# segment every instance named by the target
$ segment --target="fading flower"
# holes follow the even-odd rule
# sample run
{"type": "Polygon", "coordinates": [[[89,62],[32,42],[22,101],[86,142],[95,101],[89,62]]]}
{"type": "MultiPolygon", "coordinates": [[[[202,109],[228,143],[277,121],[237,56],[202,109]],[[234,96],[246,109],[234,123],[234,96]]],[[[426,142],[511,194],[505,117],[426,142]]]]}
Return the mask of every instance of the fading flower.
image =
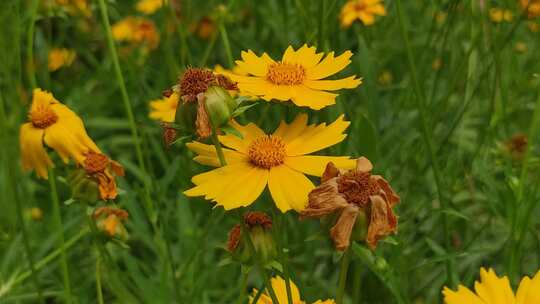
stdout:
{"type": "Polygon", "coordinates": [[[513,12],[507,9],[495,8],[491,8],[489,12],[489,14],[491,21],[496,23],[507,22],[511,22],[513,19],[513,12]]]}
{"type": "Polygon", "coordinates": [[[369,26],[375,24],[375,16],[386,16],[386,11],[382,0],[349,0],[342,8],[340,15],[341,25],[342,27],[346,28],[350,27],[352,23],[356,20],[360,20],[365,26],[369,26]]]}
{"type": "Polygon", "coordinates": [[[117,176],[124,176],[124,168],[117,162],[108,158],[106,155],[90,151],[85,155],[86,157],[83,162],[83,168],[88,176],[94,180],[97,183],[101,200],[112,200],[116,198],[117,194],[117,190],[115,178],[117,176]]]}
{"type": "MultiPolygon", "coordinates": [[[[341,116],[331,124],[307,125],[308,116],[304,114],[299,114],[290,125],[282,121],[277,130],[273,134],[268,135],[253,123],[243,126],[233,121],[232,126],[241,134],[242,138],[230,134],[219,136],[219,141],[228,148],[223,149],[227,165],[193,177],[192,182],[197,186],[184,192],[188,196],[203,196],[228,210],[250,205],[256,200],[268,184],[271,195],[277,207],[283,212],[293,209],[299,211],[305,209],[308,193],[315,187],[305,175],[321,176],[327,163],[331,161],[344,168],[354,168],[355,161],[347,157],[339,157],[306,155],[339,143],[347,136],[343,133],[350,123],[341,116]]],[[[188,148],[199,155],[193,159],[202,164],[216,167],[220,165],[214,146],[204,144],[197,142],[187,144],[188,148]]]]}
{"type": "MultiPolygon", "coordinates": [[[[282,278],[278,276],[271,278],[270,283],[274,291],[278,301],[278,304],[284,304],[288,303],[288,299],[287,292],[286,281],[282,278]]],[[[291,296],[292,300],[292,304],[306,304],[301,298],[299,290],[293,281],[289,281],[291,296]]],[[[261,304],[271,304],[273,303],[268,291],[264,290],[257,302],[261,304]]],[[[312,304],[335,304],[335,301],[331,299],[326,300],[318,300],[312,304]]],[[[258,291],[257,289],[254,289],[248,303],[255,304],[253,301],[258,291]]]]}
{"type": "Polygon", "coordinates": [[[127,239],[128,235],[127,231],[123,224],[127,220],[129,216],[128,212],[122,209],[114,207],[100,207],[95,210],[93,217],[96,222],[98,229],[110,237],[117,237],[121,239],[127,239]]]}
{"type": "Polygon", "coordinates": [[[48,170],[53,164],[44,147],[44,144],[56,151],[65,163],[72,159],[79,164],[83,164],[85,156],[88,152],[101,152],[86,132],[83,122],[78,116],[67,107],[54,98],[51,93],[38,89],[34,89],[32,102],[28,116],[29,122],[23,124],[20,128],[20,147],[23,169],[28,171],[31,170],[36,170],[37,176],[46,179],[48,178],[48,170]]]}
{"type": "Polygon", "coordinates": [[[57,70],[64,66],[70,66],[73,62],[76,56],[76,54],[74,50],[63,48],[54,48],[49,51],[48,58],[48,70],[52,72],[57,70]]]}
{"type": "Polygon", "coordinates": [[[520,0],[521,6],[523,10],[525,10],[529,18],[535,18],[540,16],[540,0],[520,0]]]}
{"type": "Polygon", "coordinates": [[[475,293],[463,285],[459,285],[456,291],[450,289],[445,286],[442,292],[445,304],[461,304],[465,303],[478,304],[525,304],[540,303],[540,270],[532,279],[526,276],[521,280],[516,294],[514,294],[509,281],[507,277],[498,277],[494,270],[481,268],[480,271],[480,281],[475,281],[475,293]]]}
{"type": "Polygon", "coordinates": [[[154,23],[150,20],[142,17],[129,16],[112,25],[112,33],[115,40],[121,42],[125,42],[146,47],[151,50],[155,49],[158,46],[160,38],[154,23]]]}
{"type": "MultiPolygon", "coordinates": [[[[256,260],[264,263],[271,262],[277,255],[277,251],[274,239],[272,233],[272,220],[266,213],[262,212],[253,211],[251,212],[247,212],[243,217],[244,224],[250,241],[257,256],[256,260]]],[[[242,226],[238,224],[231,229],[227,244],[227,249],[232,255],[236,259],[244,263],[248,263],[252,260],[253,256],[250,243],[246,244],[246,239],[242,234],[242,226]]]]}
{"type": "Polygon", "coordinates": [[[238,68],[249,75],[244,76],[229,74],[230,78],[238,83],[240,94],[248,96],[257,96],[265,100],[291,101],[298,106],[304,106],[318,110],[335,103],[335,98],[339,95],[326,91],[334,91],[346,88],[355,88],[362,83],[355,75],[343,79],[331,80],[322,80],[337,73],[350,64],[352,53],[347,51],[338,57],[334,57],[334,52],[329,53],[323,60],[323,53],[316,53],[316,48],[305,45],[296,51],[290,45],[280,61],[275,61],[264,52],[260,57],[250,50],[241,52],[242,60],[236,60],[238,68]]]}
{"type": "Polygon", "coordinates": [[[355,240],[363,238],[370,248],[374,249],[381,238],[397,231],[397,218],[392,209],[400,200],[399,196],[394,192],[388,183],[383,177],[371,174],[372,164],[367,158],[362,157],[357,160],[355,169],[347,171],[339,169],[330,162],[322,176],[320,185],[309,193],[309,202],[307,208],[301,212],[301,217],[313,217],[318,218],[333,214],[339,214],[337,221],[329,232],[337,250],[344,251],[349,247],[351,239],[355,240]],[[354,228],[358,233],[353,233],[354,228]]]}
{"type": "Polygon", "coordinates": [[[165,4],[167,4],[167,0],[139,0],[136,5],[136,7],[135,7],[137,11],[147,15],[150,15],[154,13],[158,10],[165,4]]]}

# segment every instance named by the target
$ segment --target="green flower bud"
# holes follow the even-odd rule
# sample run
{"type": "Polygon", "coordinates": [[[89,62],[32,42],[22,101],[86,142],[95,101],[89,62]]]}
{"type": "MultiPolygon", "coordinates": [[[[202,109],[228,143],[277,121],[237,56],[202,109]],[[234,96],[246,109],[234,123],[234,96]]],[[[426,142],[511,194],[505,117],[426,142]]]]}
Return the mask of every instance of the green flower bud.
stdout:
{"type": "Polygon", "coordinates": [[[93,179],[88,176],[84,169],[79,168],[72,171],[68,176],[67,180],[69,185],[71,189],[72,198],[79,201],[90,204],[95,204],[99,199],[99,186],[97,182],[93,179]]]}
{"type": "Polygon", "coordinates": [[[236,102],[227,91],[221,87],[217,86],[212,86],[207,89],[204,95],[204,100],[205,108],[207,112],[209,119],[212,125],[216,128],[220,127],[228,122],[237,106],[236,102]]]}

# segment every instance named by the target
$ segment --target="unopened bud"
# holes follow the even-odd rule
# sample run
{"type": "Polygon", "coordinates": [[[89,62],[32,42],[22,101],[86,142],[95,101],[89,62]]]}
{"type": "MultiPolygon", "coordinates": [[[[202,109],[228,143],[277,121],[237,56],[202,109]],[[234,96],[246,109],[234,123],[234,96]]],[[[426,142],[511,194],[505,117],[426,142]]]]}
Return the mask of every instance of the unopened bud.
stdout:
{"type": "Polygon", "coordinates": [[[130,215],[125,210],[117,208],[109,207],[102,207],[97,209],[94,213],[93,218],[95,219],[97,228],[104,234],[109,237],[115,237],[123,240],[127,240],[129,236],[127,231],[123,224],[124,220],[125,222],[130,215]]]}
{"type": "Polygon", "coordinates": [[[211,123],[216,129],[227,123],[230,119],[233,113],[237,106],[236,102],[227,91],[221,87],[213,86],[208,89],[204,95],[205,99],[205,108],[211,123]]]}
{"type": "Polygon", "coordinates": [[[244,215],[245,229],[248,231],[246,237],[242,233],[242,226],[239,224],[235,225],[229,234],[229,239],[227,245],[227,250],[232,254],[233,258],[243,263],[250,263],[259,262],[266,263],[272,261],[277,255],[277,249],[272,234],[272,222],[270,217],[264,213],[260,212],[249,212],[244,215]],[[251,244],[248,243],[250,240],[251,244]]]}

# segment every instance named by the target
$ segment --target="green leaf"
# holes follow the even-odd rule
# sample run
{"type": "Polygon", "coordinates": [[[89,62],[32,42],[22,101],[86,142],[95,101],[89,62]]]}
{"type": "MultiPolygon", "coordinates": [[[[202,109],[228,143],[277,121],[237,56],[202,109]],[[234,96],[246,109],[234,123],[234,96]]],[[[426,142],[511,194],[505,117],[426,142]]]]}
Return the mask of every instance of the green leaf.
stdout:
{"type": "Polygon", "coordinates": [[[225,134],[228,134],[236,136],[242,139],[243,139],[243,135],[236,129],[230,125],[227,125],[220,128],[225,134]]]}
{"type": "Polygon", "coordinates": [[[234,110],[232,114],[232,117],[236,117],[240,115],[250,108],[255,106],[259,104],[259,103],[256,102],[245,106],[243,106],[239,107],[234,110]]]}

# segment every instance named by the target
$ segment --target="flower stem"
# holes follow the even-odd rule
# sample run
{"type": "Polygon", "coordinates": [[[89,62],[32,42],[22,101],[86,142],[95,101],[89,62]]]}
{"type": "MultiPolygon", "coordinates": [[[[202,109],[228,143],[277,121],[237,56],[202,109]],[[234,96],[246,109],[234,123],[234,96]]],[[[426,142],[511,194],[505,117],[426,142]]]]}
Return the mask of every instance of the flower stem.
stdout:
{"type": "Polygon", "coordinates": [[[217,130],[212,125],[212,134],[211,138],[216,150],[217,155],[220,162],[220,165],[223,166],[227,165],[227,164],[222,147],[217,135],[217,130]]]}
{"type": "Polygon", "coordinates": [[[336,301],[337,304],[341,304],[343,303],[343,299],[345,292],[347,277],[347,275],[350,263],[351,255],[351,251],[349,247],[344,253],[341,260],[341,265],[337,292],[336,301]]]}
{"type": "Polygon", "coordinates": [[[104,304],[102,287],[101,276],[101,259],[99,256],[96,260],[96,290],[99,304],[104,304]]]}
{"type": "MultiPolygon", "coordinates": [[[[431,127],[429,126],[425,106],[426,99],[422,91],[417,75],[412,48],[408,37],[406,24],[404,20],[401,2],[401,0],[396,0],[396,4],[401,33],[405,44],[412,79],[416,96],[414,100],[416,103],[420,117],[422,136],[429,154],[430,162],[433,172],[439,201],[443,210],[449,209],[448,203],[442,192],[442,177],[440,169],[436,159],[436,155],[432,140],[431,127]]],[[[451,238],[448,227],[448,220],[445,212],[442,216],[442,222],[441,224],[445,240],[445,248],[448,254],[450,253],[451,247],[451,238]]],[[[446,268],[448,284],[451,288],[455,286],[455,279],[458,275],[455,275],[454,258],[449,258],[446,262],[446,268]]]]}
{"type": "Polygon", "coordinates": [[[239,288],[239,297],[237,303],[237,304],[241,304],[244,303],[244,300],[246,296],[247,280],[248,282],[249,271],[245,271],[245,273],[242,269],[242,277],[239,288]]]}
{"type": "Polygon", "coordinates": [[[53,203],[53,207],[54,219],[56,223],[57,227],[57,232],[60,239],[61,250],[60,252],[61,258],[61,262],[63,278],[65,297],[65,303],[71,303],[71,287],[70,282],[69,271],[65,247],[64,229],[61,216],[59,199],[57,191],[56,182],[56,176],[54,170],[54,168],[50,168],[48,178],[50,186],[51,194],[51,198],[53,203]]]}
{"type": "Polygon", "coordinates": [[[229,40],[227,32],[225,27],[222,21],[219,26],[220,33],[228,60],[229,68],[232,68],[234,65],[234,60],[233,58],[229,40]]]}
{"type": "Polygon", "coordinates": [[[39,0],[33,0],[30,13],[30,22],[28,31],[27,36],[27,64],[28,78],[32,89],[36,87],[37,84],[35,75],[34,56],[33,50],[34,42],[34,38],[35,22],[39,5],[39,0]]]}

